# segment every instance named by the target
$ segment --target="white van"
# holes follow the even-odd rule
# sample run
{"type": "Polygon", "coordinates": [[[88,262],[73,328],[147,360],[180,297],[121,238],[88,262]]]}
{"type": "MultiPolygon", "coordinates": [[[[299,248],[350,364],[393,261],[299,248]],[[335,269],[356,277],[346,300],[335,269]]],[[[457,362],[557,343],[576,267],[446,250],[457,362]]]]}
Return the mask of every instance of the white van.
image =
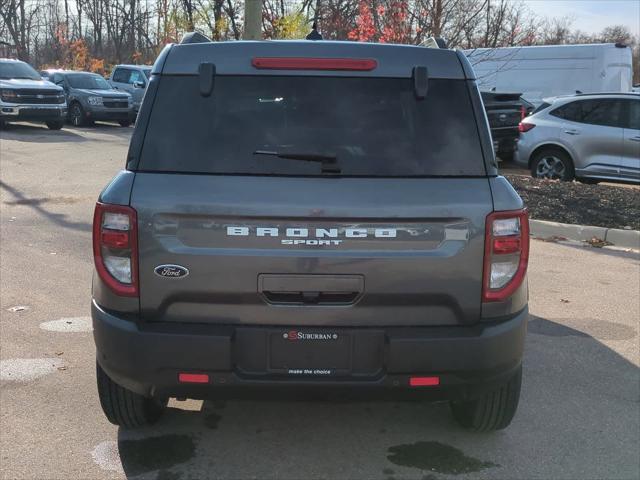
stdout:
{"type": "Polygon", "coordinates": [[[476,73],[480,89],[486,91],[493,90],[503,92],[521,92],[524,98],[537,106],[542,103],[542,98],[579,93],[599,93],[630,92],[632,88],[632,55],[631,48],[624,45],[610,43],[608,44],[564,45],[475,49],[465,51],[476,73]]]}

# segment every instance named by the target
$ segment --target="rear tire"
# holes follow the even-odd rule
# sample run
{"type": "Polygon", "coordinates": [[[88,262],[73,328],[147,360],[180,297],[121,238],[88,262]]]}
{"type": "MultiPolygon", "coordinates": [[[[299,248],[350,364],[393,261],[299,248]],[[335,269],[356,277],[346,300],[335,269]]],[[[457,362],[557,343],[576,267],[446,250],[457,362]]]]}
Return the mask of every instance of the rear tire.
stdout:
{"type": "Polygon", "coordinates": [[[557,179],[563,181],[572,181],[575,176],[575,171],[573,163],[571,159],[567,153],[557,148],[545,148],[535,154],[531,162],[531,175],[535,178],[557,179]]]}
{"type": "Polygon", "coordinates": [[[461,402],[451,402],[451,409],[454,417],[460,425],[467,429],[478,432],[489,432],[506,428],[511,422],[516,412],[519,401],[522,378],[522,367],[519,367],[517,373],[505,384],[499,388],[473,401],[461,402]]]}
{"type": "Polygon", "coordinates": [[[59,130],[63,128],[64,124],[64,122],[62,121],[49,121],[45,123],[50,130],[59,130]]]}
{"type": "Polygon", "coordinates": [[[142,396],[131,391],[115,383],[104,371],[97,363],[97,380],[98,392],[102,409],[109,422],[122,427],[132,429],[141,427],[155,423],[160,418],[166,407],[167,401],[160,401],[142,396]]]}

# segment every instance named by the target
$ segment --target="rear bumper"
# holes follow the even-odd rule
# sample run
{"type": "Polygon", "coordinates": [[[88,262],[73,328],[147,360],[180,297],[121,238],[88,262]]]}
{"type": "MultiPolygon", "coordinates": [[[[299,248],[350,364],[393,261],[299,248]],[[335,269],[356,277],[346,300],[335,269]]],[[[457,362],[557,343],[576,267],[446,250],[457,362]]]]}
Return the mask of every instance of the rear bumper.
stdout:
{"type": "Polygon", "coordinates": [[[92,314],[98,363],[115,382],[140,394],[159,397],[182,396],[201,398],[241,395],[251,390],[294,391],[297,396],[303,388],[312,391],[361,390],[369,396],[375,391],[397,397],[405,394],[414,395],[418,390],[436,399],[471,398],[506,381],[521,364],[528,317],[527,308],[511,319],[502,322],[465,327],[410,327],[379,329],[330,329],[340,335],[381,336],[380,348],[373,347],[367,354],[367,359],[376,358],[378,367],[370,369],[354,350],[352,364],[364,365],[359,372],[341,376],[304,376],[273,374],[250,366],[260,362],[261,352],[266,352],[268,334],[283,335],[289,328],[274,328],[202,325],[198,324],[140,324],[119,318],[103,310],[93,302],[92,314]],[[178,372],[208,373],[210,381],[206,384],[178,384],[178,372]],[[410,388],[409,376],[439,376],[441,385],[433,387],[410,388]]]}

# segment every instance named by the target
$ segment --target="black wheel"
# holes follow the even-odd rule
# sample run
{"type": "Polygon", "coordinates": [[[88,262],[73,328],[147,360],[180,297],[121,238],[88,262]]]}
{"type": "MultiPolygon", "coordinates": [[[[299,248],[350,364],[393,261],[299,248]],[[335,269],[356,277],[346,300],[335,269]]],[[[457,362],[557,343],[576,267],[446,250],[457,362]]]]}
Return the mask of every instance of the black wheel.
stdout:
{"type": "Polygon", "coordinates": [[[80,104],[75,101],[69,108],[69,119],[72,125],[77,127],[82,126],[86,124],[85,118],[85,114],[84,110],[80,104]]]}
{"type": "Polygon", "coordinates": [[[572,160],[564,151],[557,149],[543,149],[534,155],[531,164],[531,173],[533,177],[537,178],[556,179],[564,181],[572,181],[575,175],[574,166],[572,160]]]}
{"type": "Polygon", "coordinates": [[[111,380],[100,366],[96,363],[97,369],[97,380],[98,392],[102,409],[108,420],[113,424],[130,429],[137,428],[155,423],[161,416],[166,406],[167,401],[160,401],[142,396],[122,387],[111,380]]]}
{"type": "Polygon", "coordinates": [[[122,127],[127,127],[131,125],[131,120],[122,120],[118,122],[122,127]]]}
{"type": "Polygon", "coordinates": [[[65,122],[57,120],[59,121],[50,121],[46,122],[47,127],[52,130],[61,130],[65,122]]]}
{"type": "Polygon", "coordinates": [[[521,366],[515,375],[505,384],[497,390],[490,392],[475,400],[466,402],[451,402],[451,408],[454,418],[465,428],[478,432],[487,432],[504,429],[510,424],[516,412],[519,401],[522,378],[522,371],[521,366]]]}

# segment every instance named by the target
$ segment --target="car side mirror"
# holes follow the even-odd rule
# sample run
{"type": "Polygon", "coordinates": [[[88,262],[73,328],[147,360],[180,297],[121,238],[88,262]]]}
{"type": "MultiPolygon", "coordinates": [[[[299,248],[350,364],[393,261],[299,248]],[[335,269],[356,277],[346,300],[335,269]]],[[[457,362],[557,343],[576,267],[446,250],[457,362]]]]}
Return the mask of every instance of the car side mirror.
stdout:
{"type": "Polygon", "coordinates": [[[133,84],[134,88],[145,88],[145,82],[141,81],[134,81],[133,84]]]}

